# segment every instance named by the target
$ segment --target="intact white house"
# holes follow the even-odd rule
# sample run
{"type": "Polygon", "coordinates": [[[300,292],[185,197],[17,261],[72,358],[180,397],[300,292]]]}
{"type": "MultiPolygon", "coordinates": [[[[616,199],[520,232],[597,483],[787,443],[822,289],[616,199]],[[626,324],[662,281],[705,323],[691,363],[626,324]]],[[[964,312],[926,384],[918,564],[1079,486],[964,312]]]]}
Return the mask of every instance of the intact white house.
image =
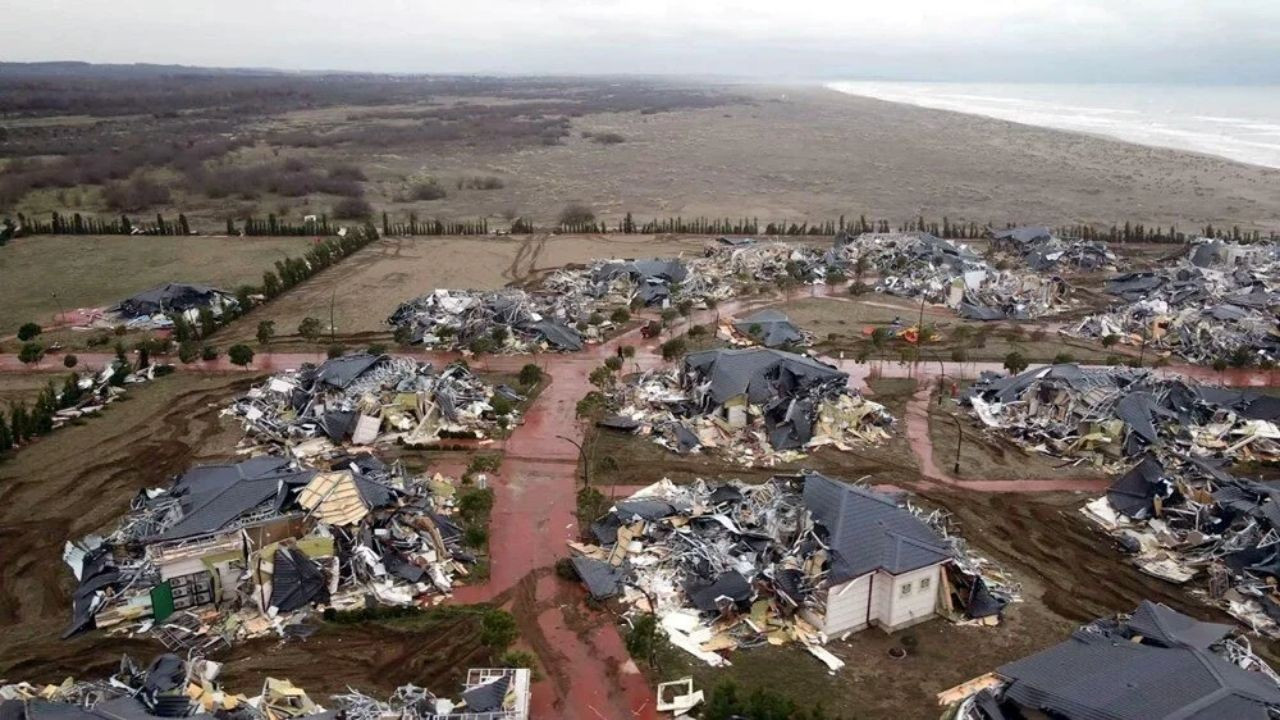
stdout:
{"type": "Polygon", "coordinates": [[[818,605],[805,611],[806,619],[830,638],[874,625],[890,633],[924,621],[936,615],[944,566],[953,558],[949,547],[933,529],[888,496],[812,473],[805,473],[803,499],[830,551],[829,569],[818,605]]]}

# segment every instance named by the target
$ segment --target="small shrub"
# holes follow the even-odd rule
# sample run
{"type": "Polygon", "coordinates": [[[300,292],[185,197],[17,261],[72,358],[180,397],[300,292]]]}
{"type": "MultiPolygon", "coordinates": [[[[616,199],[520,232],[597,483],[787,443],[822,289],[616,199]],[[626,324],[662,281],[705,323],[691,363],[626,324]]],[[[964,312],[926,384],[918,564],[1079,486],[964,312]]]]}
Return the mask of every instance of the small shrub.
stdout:
{"type": "Polygon", "coordinates": [[[620,324],[628,322],[631,318],[630,312],[624,308],[618,308],[611,313],[610,320],[614,323],[620,324]]]}
{"type": "Polygon", "coordinates": [[[602,133],[595,133],[590,136],[590,140],[598,144],[607,145],[611,145],[620,144],[625,142],[625,137],[619,133],[615,132],[606,132],[602,133]]]}
{"type": "Polygon", "coordinates": [[[68,354],[64,356],[63,361],[64,367],[68,368],[72,368],[76,367],[78,363],[78,359],[76,355],[72,354],[68,354]]]}
{"type": "Polygon", "coordinates": [[[531,679],[536,682],[541,679],[541,674],[538,669],[536,656],[528,652],[516,650],[508,650],[498,658],[498,666],[508,668],[519,668],[531,670],[531,679]]]}
{"type": "Polygon", "coordinates": [[[200,347],[193,341],[188,340],[179,344],[178,349],[178,356],[180,361],[185,364],[188,364],[195,361],[200,356],[200,347]]]}
{"type": "Polygon", "coordinates": [[[492,649],[497,650],[506,650],[515,640],[518,633],[517,627],[514,617],[508,612],[498,609],[491,609],[486,611],[482,618],[480,636],[481,642],[492,649]]]}
{"type": "Polygon", "coordinates": [[[532,363],[528,363],[521,368],[518,378],[521,385],[525,387],[532,387],[542,380],[542,369],[537,365],[532,363]]]}
{"type": "Polygon", "coordinates": [[[17,358],[24,364],[33,364],[39,362],[44,356],[44,347],[38,343],[31,342],[27,342],[22,345],[17,358]]]}
{"type": "Polygon", "coordinates": [[[434,179],[429,179],[424,181],[416,182],[409,187],[406,195],[407,201],[432,201],[442,199],[447,196],[446,190],[434,179]]]}
{"type": "Polygon", "coordinates": [[[473,526],[468,528],[464,531],[463,538],[464,543],[469,547],[479,549],[484,547],[488,539],[488,532],[482,527],[473,526]]]}
{"type": "Polygon", "coordinates": [[[20,327],[17,334],[17,339],[22,342],[27,342],[32,340],[42,333],[42,328],[39,324],[32,322],[27,322],[20,327]]]}
{"type": "Polygon", "coordinates": [[[571,203],[564,208],[559,215],[559,224],[568,226],[589,224],[595,222],[595,215],[593,210],[584,204],[580,203],[571,203]]]}
{"type": "Polygon", "coordinates": [[[207,345],[201,348],[200,354],[203,361],[210,362],[216,360],[219,355],[219,351],[215,346],[207,345]]]}
{"type": "Polygon", "coordinates": [[[492,408],[495,415],[499,417],[505,417],[510,415],[513,409],[511,401],[503,395],[494,394],[490,399],[489,403],[492,408]]]}
{"type": "Polygon", "coordinates": [[[346,353],[346,346],[339,344],[333,344],[327,347],[326,353],[327,357],[331,359],[343,357],[346,353]]]}
{"type": "Polygon", "coordinates": [[[367,201],[361,198],[344,198],[336,203],[331,210],[331,215],[335,218],[341,220],[361,220],[369,218],[373,213],[373,208],[367,201]]]}
{"type": "Polygon", "coordinates": [[[233,364],[244,367],[252,363],[255,354],[252,348],[243,344],[237,344],[232,346],[228,350],[228,357],[233,364]]]}

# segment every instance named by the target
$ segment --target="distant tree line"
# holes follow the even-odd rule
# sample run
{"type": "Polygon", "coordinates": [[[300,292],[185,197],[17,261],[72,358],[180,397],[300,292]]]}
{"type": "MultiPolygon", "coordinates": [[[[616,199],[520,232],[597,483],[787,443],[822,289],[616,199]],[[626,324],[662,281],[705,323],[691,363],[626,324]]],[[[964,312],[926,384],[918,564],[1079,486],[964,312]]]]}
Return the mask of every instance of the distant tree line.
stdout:
{"type": "Polygon", "coordinates": [[[486,235],[490,233],[487,219],[482,219],[471,221],[444,221],[437,219],[421,221],[413,213],[409,214],[407,222],[395,223],[390,220],[388,214],[384,212],[382,216],[383,236],[407,236],[486,235]]]}
{"type": "Polygon", "coordinates": [[[230,236],[242,235],[247,236],[327,236],[336,234],[338,228],[332,225],[324,214],[313,220],[304,220],[298,223],[292,223],[281,220],[273,214],[269,214],[266,219],[249,217],[242,220],[239,226],[229,217],[226,222],[226,234],[230,236]]]}
{"type": "Polygon", "coordinates": [[[91,235],[133,235],[137,234],[178,236],[192,234],[187,218],[181,212],[175,221],[166,220],[162,215],[157,214],[154,223],[134,220],[125,215],[108,219],[74,213],[70,215],[63,215],[52,211],[49,221],[41,221],[17,212],[17,223],[7,217],[2,221],[5,238],[50,234],[91,235]]]}

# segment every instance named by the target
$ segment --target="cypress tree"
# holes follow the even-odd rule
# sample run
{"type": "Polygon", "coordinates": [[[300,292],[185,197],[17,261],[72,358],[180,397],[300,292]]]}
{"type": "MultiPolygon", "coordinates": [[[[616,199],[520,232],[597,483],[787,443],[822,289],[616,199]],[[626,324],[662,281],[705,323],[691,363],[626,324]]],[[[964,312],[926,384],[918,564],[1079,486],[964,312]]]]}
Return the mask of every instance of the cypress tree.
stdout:
{"type": "Polygon", "coordinates": [[[13,439],[7,423],[1,413],[0,416],[0,454],[13,448],[13,439]]]}

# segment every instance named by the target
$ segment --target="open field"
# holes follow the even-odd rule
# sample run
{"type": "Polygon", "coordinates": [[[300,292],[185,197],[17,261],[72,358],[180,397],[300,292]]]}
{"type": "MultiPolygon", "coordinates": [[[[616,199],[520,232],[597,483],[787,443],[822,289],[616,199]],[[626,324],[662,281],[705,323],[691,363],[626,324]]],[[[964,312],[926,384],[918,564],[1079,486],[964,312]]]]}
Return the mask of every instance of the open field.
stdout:
{"type": "Polygon", "coordinates": [[[9,406],[14,403],[21,402],[31,403],[38,394],[51,380],[59,383],[63,379],[61,375],[39,372],[27,374],[19,374],[13,373],[0,375],[0,413],[7,413],[9,406]]]}
{"type": "Polygon", "coordinates": [[[146,237],[142,236],[36,236],[14,240],[0,250],[0,330],[0,337],[14,333],[21,324],[31,321],[48,326],[58,313],[107,306],[133,294],[167,282],[188,282],[211,285],[233,291],[239,284],[260,284],[263,271],[273,268],[273,263],[288,256],[301,256],[313,239],[309,238],[146,237]]]}
{"type": "Polygon", "coordinates": [[[295,223],[308,214],[336,214],[343,201],[364,201],[375,218],[384,210],[396,218],[488,218],[496,228],[520,216],[551,227],[567,203],[582,202],[613,225],[629,210],[639,219],[673,216],[816,221],[863,215],[899,223],[923,215],[933,221],[1119,224],[1129,221],[1193,231],[1204,225],[1280,230],[1280,201],[1272,190],[1280,171],[1197,155],[840,94],[820,87],[674,83],[649,80],[422,78],[395,83],[361,76],[316,79],[228,78],[188,79],[181,96],[160,81],[144,95],[114,92],[101,78],[52,101],[14,85],[6,139],[0,142],[0,212],[46,216],[53,211],[144,217],[185,212],[197,228],[218,232],[228,218],[274,215],[295,223]],[[109,158],[94,150],[109,144],[120,149],[109,158]]]}
{"type": "Polygon", "coordinates": [[[438,288],[489,289],[522,284],[547,271],[575,263],[587,263],[596,258],[700,255],[709,238],[636,235],[540,235],[532,236],[471,238],[393,237],[380,240],[215,334],[215,341],[223,345],[254,339],[258,321],[273,320],[278,334],[273,346],[308,345],[295,333],[301,320],[311,315],[328,327],[331,307],[338,341],[347,343],[388,342],[392,331],[385,321],[400,303],[438,288]]]}

